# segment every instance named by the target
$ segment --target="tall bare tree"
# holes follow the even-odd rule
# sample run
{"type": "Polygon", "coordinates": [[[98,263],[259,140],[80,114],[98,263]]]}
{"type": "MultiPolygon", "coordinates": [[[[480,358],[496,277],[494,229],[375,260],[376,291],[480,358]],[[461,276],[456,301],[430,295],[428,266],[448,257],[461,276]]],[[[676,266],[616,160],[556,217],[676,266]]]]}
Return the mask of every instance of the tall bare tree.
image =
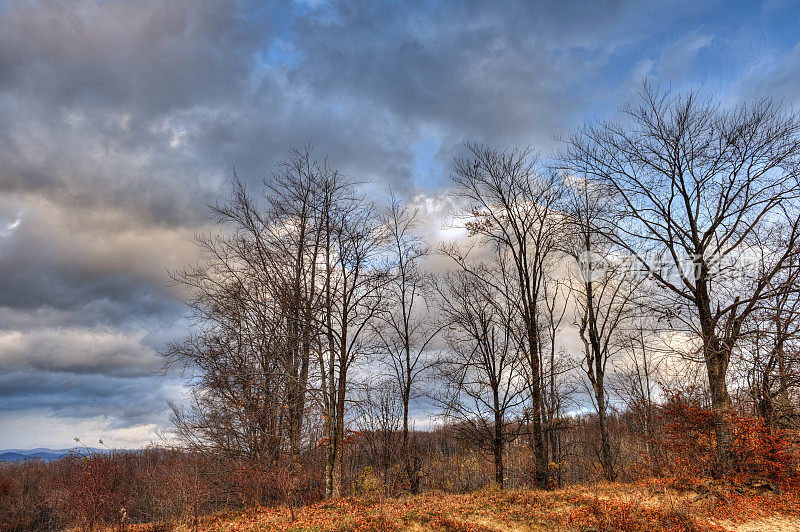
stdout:
{"type": "Polygon", "coordinates": [[[715,421],[718,456],[715,472],[721,473],[731,462],[731,400],[726,380],[732,352],[747,331],[743,329],[749,316],[775,293],[770,282],[796,254],[800,228],[798,210],[800,141],[798,116],[765,99],[725,109],[693,92],[680,96],[645,85],[640,92],[639,104],[624,108],[627,121],[591,123],[570,138],[562,155],[564,168],[609,187],[615,193],[619,208],[618,230],[611,234],[617,243],[634,256],[664,290],[665,306],[680,310],[679,319],[694,335],[707,375],[715,421]],[[728,266],[739,266],[750,258],[756,259],[753,269],[733,272],[728,266]]]}
{"type": "Polygon", "coordinates": [[[385,250],[385,232],[373,206],[357,193],[353,182],[334,171],[328,175],[323,191],[325,209],[324,213],[322,245],[322,260],[324,265],[323,302],[319,320],[324,329],[325,344],[319,351],[322,402],[326,417],[326,496],[339,497],[343,492],[344,457],[343,451],[349,371],[356,360],[372,351],[374,347],[370,333],[372,324],[381,309],[384,289],[389,277],[380,257],[385,250]]]}
{"type": "MultiPolygon", "coordinates": [[[[743,358],[741,368],[755,411],[768,427],[785,427],[797,424],[796,395],[800,382],[800,294],[791,288],[785,289],[773,288],[774,296],[750,317],[749,327],[753,332],[742,345],[743,358]]],[[[772,284],[795,286],[800,282],[800,265],[793,264],[774,280],[772,284]]]]}
{"type": "MultiPolygon", "coordinates": [[[[319,200],[321,183],[330,172],[326,164],[320,164],[312,158],[311,148],[307,146],[303,151],[292,149],[288,160],[280,164],[271,181],[266,181],[269,205],[266,215],[268,219],[260,222],[265,232],[265,238],[255,240],[269,245],[257,245],[258,262],[251,266],[255,268],[264,267],[271,262],[279,264],[282,270],[274,273],[276,289],[273,296],[284,302],[280,317],[284,322],[284,348],[282,352],[286,374],[286,401],[289,431],[289,445],[293,484],[299,472],[301,445],[312,355],[318,342],[319,328],[316,318],[320,305],[321,290],[318,283],[319,263],[321,253],[322,223],[319,200]]],[[[258,217],[258,212],[254,210],[249,217],[258,217]]]]}
{"type": "Polygon", "coordinates": [[[439,289],[441,310],[449,326],[448,342],[451,348],[449,352],[442,355],[437,366],[437,377],[444,389],[436,393],[435,400],[443,406],[447,418],[454,421],[463,434],[482,446],[488,445],[493,455],[495,470],[495,482],[501,489],[504,485],[504,445],[515,436],[515,430],[509,427],[509,419],[523,402],[524,382],[520,366],[525,360],[520,354],[515,336],[520,326],[519,316],[515,305],[495,292],[491,285],[464,271],[458,271],[446,275],[439,289]]]}
{"type": "Polygon", "coordinates": [[[590,384],[597,413],[601,437],[601,443],[599,455],[604,477],[613,481],[616,477],[613,455],[608,428],[608,389],[606,381],[609,360],[623,351],[626,328],[636,316],[635,299],[637,289],[643,278],[614,257],[617,247],[607,235],[611,229],[602,225],[609,220],[610,197],[601,189],[585,181],[575,180],[574,185],[569,191],[568,220],[570,231],[566,252],[576,260],[577,274],[571,285],[576,311],[576,324],[584,346],[583,369],[590,384]]]}
{"type": "Polygon", "coordinates": [[[290,461],[295,475],[299,467],[302,431],[312,347],[317,333],[313,317],[317,305],[318,291],[315,287],[316,264],[319,251],[319,221],[315,190],[319,176],[325,169],[312,160],[310,148],[291,151],[289,159],[280,165],[265,185],[261,201],[249,194],[244,183],[235,176],[233,193],[229,201],[211,206],[215,221],[223,228],[219,233],[199,236],[195,240],[204,257],[203,262],[175,273],[172,279],[190,292],[189,306],[200,327],[186,341],[169,345],[164,355],[168,364],[183,363],[196,375],[192,419],[175,408],[175,420],[182,437],[197,444],[204,441],[219,449],[245,448],[256,458],[268,451],[272,460],[276,460],[287,433],[290,461]]]}
{"type": "Polygon", "coordinates": [[[439,320],[431,319],[429,305],[431,295],[429,277],[422,269],[420,263],[428,253],[428,247],[417,232],[421,224],[418,212],[402,204],[392,195],[384,222],[388,233],[391,261],[391,271],[386,293],[386,311],[380,314],[380,319],[376,324],[376,332],[388,357],[387,361],[398,386],[403,413],[402,432],[402,449],[404,466],[411,493],[419,492],[419,464],[411,449],[409,422],[410,401],[418,396],[417,383],[421,376],[429,367],[432,359],[425,356],[429,346],[443,327],[439,320]]]}
{"type": "MultiPolygon", "coordinates": [[[[543,489],[548,486],[548,465],[546,444],[542,427],[542,377],[541,306],[547,266],[556,253],[562,229],[558,208],[562,195],[562,185],[556,173],[543,171],[529,149],[501,151],[475,144],[465,144],[470,156],[456,159],[452,178],[454,186],[453,194],[464,201],[465,210],[462,214],[471,235],[482,243],[495,248],[497,257],[508,257],[508,269],[503,269],[501,278],[493,280],[497,294],[517,306],[523,326],[520,338],[526,359],[530,397],[530,421],[536,465],[536,484],[543,489]]],[[[465,271],[475,275],[486,275],[477,272],[468,250],[453,246],[444,250],[465,271]]]]}
{"type": "Polygon", "coordinates": [[[573,368],[573,362],[566,354],[563,343],[559,340],[563,337],[563,325],[571,300],[568,281],[549,273],[542,286],[542,372],[543,428],[545,435],[549,457],[547,462],[555,464],[555,475],[556,485],[560,487],[563,483],[563,460],[562,432],[566,426],[565,413],[565,404],[572,394],[573,390],[571,384],[566,378],[573,368]]]}

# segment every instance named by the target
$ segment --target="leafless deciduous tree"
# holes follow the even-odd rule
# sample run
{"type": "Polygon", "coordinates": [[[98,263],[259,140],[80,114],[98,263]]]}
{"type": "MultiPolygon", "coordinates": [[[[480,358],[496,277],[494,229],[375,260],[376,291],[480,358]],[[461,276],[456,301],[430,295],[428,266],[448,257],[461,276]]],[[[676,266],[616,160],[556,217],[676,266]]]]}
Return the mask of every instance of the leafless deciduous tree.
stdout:
{"type": "Polygon", "coordinates": [[[389,278],[385,266],[379,261],[385,239],[385,233],[373,205],[357,193],[353,183],[338,173],[330,173],[323,190],[325,210],[323,223],[322,258],[324,269],[322,308],[319,321],[324,331],[325,344],[319,351],[322,402],[326,416],[326,444],[327,448],[326,489],[328,496],[338,497],[342,495],[344,464],[343,448],[349,371],[356,360],[374,350],[374,342],[370,336],[372,322],[380,311],[384,290],[389,278]]]}
{"type": "Polygon", "coordinates": [[[575,259],[576,275],[571,285],[576,312],[576,323],[580,338],[584,346],[583,369],[590,384],[597,413],[601,436],[600,461],[605,478],[613,481],[616,477],[612,448],[608,428],[608,389],[606,382],[609,361],[623,350],[626,330],[636,316],[636,296],[638,287],[643,278],[626,270],[625,263],[621,263],[613,256],[617,248],[602,224],[609,219],[610,199],[599,187],[585,181],[576,180],[569,192],[567,225],[570,229],[570,237],[567,241],[566,253],[575,259]]]}
{"type": "Polygon", "coordinates": [[[316,398],[324,415],[328,495],[341,494],[342,454],[349,370],[357,358],[369,350],[369,325],[377,314],[388,275],[379,258],[386,238],[374,208],[357,193],[355,183],[312,158],[311,149],[294,150],[265,183],[261,200],[250,195],[244,184],[236,177],[232,199],[211,209],[223,231],[195,239],[204,256],[204,262],[175,273],[172,278],[190,292],[189,305],[198,327],[185,341],[169,345],[164,353],[167,364],[185,364],[193,373],[193,407],[189,410],[174,409],[179,436],[196,445],[276,461],[288,447],[291,479],[298,475],[303,447],[311,443],[303,426],[310,396],[316,398]]]}
{"type": "Polygon", "coordinates": [[[444,408],[446,416],[457,424],[464,434],[480,445],[488,445],[494,458],[495,482],[501,489],[504,484],[504,467],[503,456],[505,443],[514,437],[514,430],[509,429],[509,418],[522,403],[525,386],[520,366],[525,361],[518,349],[519,344],[515,337],[520,324],[516,307],[494,290],[491,285],[464,271],[447,274],[439,289],[441,309],[449,326],[447,337],[451,350],[440,359],[436,373],[442,388],[434,397],[444,408]]]}
{"type": "MultiPolygon", "coordinates": [[[[548,487],[548,471],[547,450],[542,425],[542,351],[540,322],[544,277],[548,264],[556,252],[556,246],[562,234],[562,224],[556,207],[563,193],[560,181],[556,173],[543,171],[529,150],[500,151],[474,144],[466,144],[470,156],[456,159],[452,178],[454,186],[453,194],[464,201],[465,211],[462,215],[472,236],[495,249],[496,256],[508,258],[508,268],[500,271],[501,277],[493,281],[497,296],[504,298],[517,307],[522,324],[521,347],[525,355],[530,397],[530,421],[536,464],[536,484],[542,488],[548,487]]],[[[486,275],[486,272],[477,273],[468,250],[454,246],[444,250],[465,271],[475,275],[486,275]]]]}
{"type": "MultiPolygon", "coordinates": [[[[260,222],[264,230],[263,237],[254,241],[268,244],[256,246],[259,261],[250,267],[265,269],[270,262],[278,263],[282,269],[273,273],[273,283],[277,285],[274,296],[284,302],[281,316],[285,324],[283,357],[287,380],[287,393],[286,402],[289,430],[289,443],[292,471],[295,476],[300,466],[299,462],[312,354],[317,343],[318,328],[315,317],[319,307],[321,292],[318,281],[322,234],[319,197],[320,184],[330,172],[326,165],[321,165],[312,159],[311,149],[307,147],[304,151],[292,150],[290,159],[280,165],[272,180],[266,183],[269,201],[268,219],[260,222]]],[[[250,218],[258,218],[258,211],[251,208],[250,218]]]]}
{"type": "Polygon", "coordinates": [[[318,304],[319,292],[316,287],[316,264],[319,251],[319,220],[315,192],[318,180],[327,170],[312,160],[310,149],[292,151],[288,160],[280,165],[269,181],[265,181],[265,196],[259,201],[249,194],[243,182],[235,178],[233,195],[228,201],[211,207],[215,220],[224,230],[216,234],[197,236],[196,241],[204,257],[203,262],[173,274],[173,279],[190,293],[189,306],[198,325],[197,332],[183,342],[169,345],[164,354],[167,364],[183,364],[195,375],[192,412],[175,410],[175,420],[181,437],[199,446],[211,445],[228,453],[242,451],[257,458],[267,455],[276,460],[287,434],[290,460],[295,471],[299,466],[309,370],[313,345],[316,341],[314,317],[318,304]]]}
{"type": "Polygon", "coordinates": [[[563,483],[563,456],[562,433],[566,425],[565,410],[566,404],[574,394],[574,387],[568,376],[574,368],[574,363],[566,351],[563,340],[564,336],[564,322],[571,301],[568,280],[558,277],[558,275],[546,275],[542,288],[541,340],[542,344],[542,406],[543,424],[549,457],[548,462],[554,464],[556,485],[560,487],[563,483]]]}
{"type": "Polygon", "coordinates": [[[426,351],[443,326],[440,321],[431,317],[429,306],[431,295],[429,276],[422,269],[420,263],[428,253],[428,248],[417,232],[421,223],[417,212],[402,204],[392,195],[384,223],[388,233],[391,262],[390,280],[387,285],[385,312],[380,313],[375,329],[383,349],[388,356],[386,361],[397,384],[402,406],[402,449],[404,466],[410,491],[416,494],[419,490],[419,463],[411,448],[409,425],[409,410],[411,400],[419,396],[418,383],[420,377],[429,367],[433,359],[426,356],[426,351]]]}
{"type": "Polygon", "coordinates": [[[772,280],[773,297],[767,300],[762,307],[751,315],[748,327],[753,333],[746,337],[742,349],[743,355],[739,370],[748,389],[755,413],[770,427],[797,426],[796,398],[800,380],[800,296],[794,288],[800,281],[800,265],[793,263],[772,280]]]}
{"type": "Polygon", "coordinates": [[[719,473],[731,463],[730,399],[726,379],[733,350],[744,335],[748,317],[775,294],[772,281],[795,256],[800,229],[798,213],[800,138],[800,119],[767,99],[726,109],[693,93],[678,96],[646,86],[640,91],[640,103],[624,108],[627,121],[591,123],[570,138],[563,153],[563,167],[613,190],[620,208],[616,232],[610,233],[617,243],[633,255],[665,291],[666,305],[680,311],[679,318],[698,340],[698,350],[705,365],[715,418],[719,473]],[[746,261],[756,263],[754,268],[734,270],[746,261]]]}

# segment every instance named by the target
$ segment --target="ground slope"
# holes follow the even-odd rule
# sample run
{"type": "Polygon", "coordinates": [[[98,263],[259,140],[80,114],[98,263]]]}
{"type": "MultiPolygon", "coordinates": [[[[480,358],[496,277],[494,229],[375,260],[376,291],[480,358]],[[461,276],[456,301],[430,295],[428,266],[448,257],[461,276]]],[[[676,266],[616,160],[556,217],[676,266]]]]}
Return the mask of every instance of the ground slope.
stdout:
{"type": "MultiPolygon", "coordinates": [[[[651,481],[637,484],[602,484],[561,489],[548,492],[524,490],[501,491],[492,489],[464,495],[426,493],[422,495],[388,499],[372,497],[347,498],[295,509],[293,519],[289,508],[258,508],[234,514],[222,514],[201,518],[197,528],[188,523],[169,528],[188,530],[251,531],[282,530],[332,532],[359,531],[392,531],[396,530],[486,532],[517,531],[710,531],[774,531],[779,532],[800,530],[800,498],[794,493],[780,495],[770,491],[763,492],[707,483],[681,484],[678,488],[674,482],[651,481]]],[[[144,531],[148,527],[134,527],[144,531]]]]}

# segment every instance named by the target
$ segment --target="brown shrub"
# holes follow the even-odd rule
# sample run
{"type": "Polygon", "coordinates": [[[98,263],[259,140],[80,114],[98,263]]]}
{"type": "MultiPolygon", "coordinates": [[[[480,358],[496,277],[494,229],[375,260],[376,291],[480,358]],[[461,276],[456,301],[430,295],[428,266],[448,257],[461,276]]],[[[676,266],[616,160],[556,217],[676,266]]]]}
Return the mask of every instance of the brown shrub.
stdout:
{"type": "MultiPolygon", "coordinates": [[[[194,521],[200,516],[221,508],[240,508],[245,506],[282,504],[286,502],[287,488],[285,467],[264,465],[257,461],[225,459],[217,456],[159,448],[134,451],[115,451],[103,454],[73,454],[49,463],[36,460],[0,465],[0,531],[54,530],[72,526],[89,529],[121,523],[154,523],[184,520],[194,521]]],[[[298,481],[296,502],[311,502],[321,495],[320,476],[312,469],[304,468],[298,481]]]]}

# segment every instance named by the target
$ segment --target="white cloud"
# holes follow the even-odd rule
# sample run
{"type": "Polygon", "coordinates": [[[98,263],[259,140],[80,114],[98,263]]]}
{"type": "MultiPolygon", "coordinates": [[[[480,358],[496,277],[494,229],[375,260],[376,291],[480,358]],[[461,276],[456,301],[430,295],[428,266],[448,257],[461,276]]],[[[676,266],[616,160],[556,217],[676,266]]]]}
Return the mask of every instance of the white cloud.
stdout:
{"type": "Polygon", "coordinates": [[[7,224],[4,229],[0,230],[0,238],[10,236],[20,225],[22,221],[22,211],[20,211],[15,220],[7,224]]]}
{"type": "Polygon", "coordinates": [[[160,431],[157,422],[119,427],[120,420],[105,416],[96,416],[88,418],[50,415],[35,411],[0,412],[0,425],[3,429],[0,433],[0,448],[32,448],[39,447],[62,448],[75,446],[74,438],[78,437],[88,447],[102,447],[99,443],[100,438],[108,448],[126,449],[139,448],[161,441],[160,431]]]}
{"type": "Polygon", "coordinates": [[[662,79],[669,82],[682,80],[692,71],[692,67],[698,53],[712,44],[713,36],[695,30],[679,39],[662,53],[656,68],[662,79]]]}

